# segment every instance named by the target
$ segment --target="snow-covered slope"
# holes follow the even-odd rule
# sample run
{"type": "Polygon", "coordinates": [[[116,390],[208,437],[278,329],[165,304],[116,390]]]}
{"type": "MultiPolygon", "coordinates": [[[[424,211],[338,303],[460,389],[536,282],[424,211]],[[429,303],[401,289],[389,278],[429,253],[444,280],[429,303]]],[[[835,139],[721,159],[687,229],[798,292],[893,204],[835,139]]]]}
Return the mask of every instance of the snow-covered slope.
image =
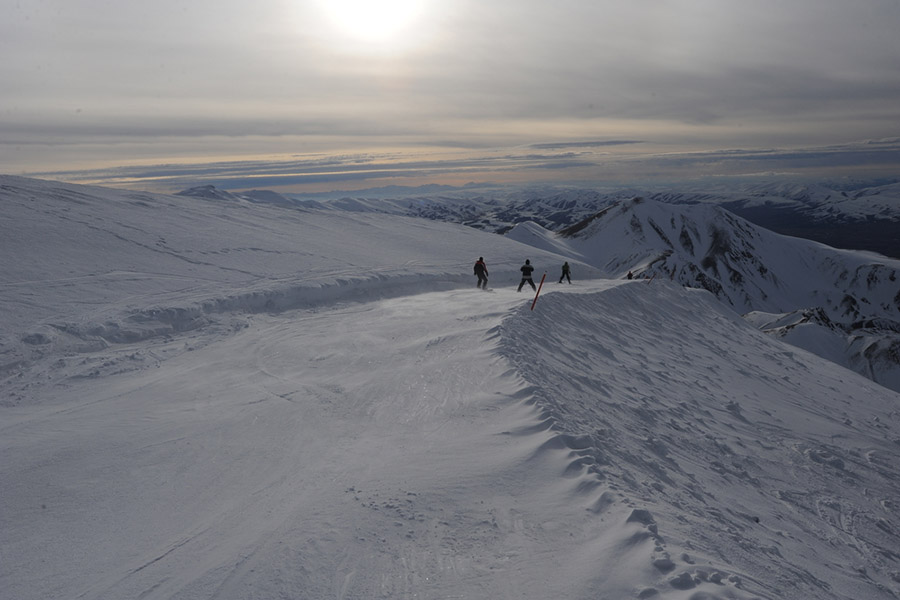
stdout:
{"type": "Polygon", "coordinates": [[[0,373],[11,371],[56,347],[61,349],[96,348],[108,343],[131,341],[202,327],[240,311],[275,311],[330,302],[339,297],[387,295],[474,285],[472,266],[479,256],[485,256],[494,286],[518,283],[518,268],[527,257],[539,268],[554,268],[564,260],[504,238],[458,225],[389,215],[291,209],[265,204],[254,204],[236,196],[196,197],[153,195],[46,182],[3,176],[0,180],[0,253],[5,258],[0,265],[2,332],[0,339],[0,373]]]}
{"type": "Polygon", "coordinates": [[[269,207],[244,201],[143,195],[3,177],[1,251],[28,258],[3,272],[0,294],[4,339],[34,350],[17,362],[7,362],[0,387],[0,597],[19,599],[473,598],[890,599],[900,594],[900,482],[900,395],[762,333],[704,290],[687,289],[669,280],[590,279],[591,266],[573,263],[574,285],[547,284],[533,312],[532,295],[515,292],[515,270],[522,258],[557,267],[563,257],[470,229],[402,218],[269,207]],[[470,262],[479,253],[487,258],[495,293],[474,290],[470,262]]]}
{"type": "Polygon", "coordinates": [[[789,183],[784,182],[738,186],[722,186],[710,188],[701,193],[657,192],[647,197],[669,203],[710,204],[724,207],[762,227],[784,234],[816,240],[837,248],[858,249],[873,251],[900,259],[900,184],[875,185],[867,187],[851,185],[841,190],[839,186],[789,183]]]}
{"type": "Polygon", "coordinates": [[[833,186],[791,183],[768,183],[742,187],[736,190],[718,190],[707,197],[717,196],[717,203],[725,203],[735,208],[747,209],[763,207],[768,205],[790,210],[814,220],[849,223],[859,221],[882,220],[900,221],[900,182],[858,189],[840,190],[833,186]]]}
{"type": "Polygon", "coordinates": [[[570,454],[569,476],[596,475],[596,481],[580,483],[584,501],[593,500],[585,526],[594,548],[616,548],[612,555],[585,556],[598,567],[592,582],[606,593],[591,597],[588,589],[571,597],[786,598],[876,598],[900,593],[895,500],[898,442],[892,430],[898,419],[898,395],[803,351],[796,350],[757,332],[705,291],[687,290],[666,281],[649,283],[640,280],[589,296],[549,295],[536,315],[521,311],[503,324],[501,350],[530,384],[543,417],[560,435],[552,444],[570,454]],[[645,574],[643,590],[628,579],[615,588],[616,576],[639,566],[645,574]]]}
{"type": "Polygon", "coordinates": [[[558,236],[535,228],[534,224],[516,227],[507,237],[533,244],[538,234],[553,240],[558,251],[567,246],[609,276],[623,276],[629,269],[648,277],[652,275],[669,278],[688,286],[705,288],[739,313],[755,310],[782,312],[815,304],[821,305],[831,317],[857,319],[877,316],[900,318],[900,303],[897,298],[899,261],[864,253],[838,250],[814,242],[774,234],[715,206],[679,206],[637,198],[615,204],[574,226],[561,230],[558,236]]]}
{"type": "MultiPolygon", "coordinates": [[[[819,241],[834,247],[874,251],[900,259],[900,183],[815,184],[780,181],[765,183],[710,183],[693,187],[689,185],[652,190],[613,190],[603,191],[572,186],[534,186],[522,189],[468,186],[456,189],[423,190],[418,188],[381,190],[363,190],[350,197],[311,195],[290,198],[298,204],[346,210],[400,214],[465,224],[489,231],[504,233],[518,223],[532,221],[553,232],[572,225],[615,203],[638,196],[668,204],[721,206],[764,228],[784,234],[819,241]]],[[[224,193],[204,186],[185,193],[217,196],[224,193]]],[[[288,202],[288,198],[279,197],[271,201],[288,202]]],[[[246,196],[252,198],[259,193],[251,193],[246,196]]]]}
{"type": "Polygon", "coordinates": [[[867,253],[838,250],[810,241],[778,235],[758,227],[716,206],[667,204],[639,198],[617,203],[585,220],[556,234],[533,223],[520,224],[508,233],[507,237],[592,264],[609,277],[622,277],[630,270],[640,277],[672,280],[687,286],[706,289],[739,314],[750,314],[756,325],[792,343],[851,368],[890,388],[900,391],[900,261],[867,253]]]}
{"type": "Polygon", "coordinates": [[[547,228],[555,230],[575,223],[613,201],[633,197],[633,192],[602,193],[595,190],[570,187],[536,186],[521,189],[505,187],[480,187],[472,185],[461,188],[444,188],[433,186],[406,189],[397,187],[386,190],[365,190],[351,195],[317,194],[284,196],[270,192],[255,191],[232,193],[205,184],[179,193],[188,196],[230,200],[241,199],[253,202],[270,202],[283,205],[291,203],[299,207],[365,213],[400,215],[462,224],[487,231],[503,233],[519,222],[535,221],[547,228]]]}

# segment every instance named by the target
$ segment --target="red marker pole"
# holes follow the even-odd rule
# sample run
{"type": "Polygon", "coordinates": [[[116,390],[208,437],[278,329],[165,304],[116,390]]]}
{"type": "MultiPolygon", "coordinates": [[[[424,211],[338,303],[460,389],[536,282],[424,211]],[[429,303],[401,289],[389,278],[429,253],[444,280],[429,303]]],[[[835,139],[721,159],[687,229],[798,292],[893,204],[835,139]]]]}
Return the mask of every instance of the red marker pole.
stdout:
{"type": "Polygon", "coordinates": [[[546,272],[543,273],[540,283],[536,291],[536,294],[531,307],[532,312],[537,301],[539,295],[546,276],[546,272]]]}

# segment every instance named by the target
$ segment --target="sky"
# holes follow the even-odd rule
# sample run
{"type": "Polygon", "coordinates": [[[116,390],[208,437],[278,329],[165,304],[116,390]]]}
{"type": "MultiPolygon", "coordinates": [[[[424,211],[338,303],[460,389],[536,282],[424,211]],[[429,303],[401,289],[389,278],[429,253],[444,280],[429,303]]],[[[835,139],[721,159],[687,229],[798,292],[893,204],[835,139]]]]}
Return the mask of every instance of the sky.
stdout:
{"type": "Polygon", "coordinates": [[[283,191],[323,191],[391,185],[556,182],[615,184],[729,176],[892,177],[900,175],[900,0],[635,0],[631,2],[569,0],[415,1],[308,0],[218,1],[0,0],[0,172],[163,191],[210,183],[226,189],[268,188],[283,191]]]}

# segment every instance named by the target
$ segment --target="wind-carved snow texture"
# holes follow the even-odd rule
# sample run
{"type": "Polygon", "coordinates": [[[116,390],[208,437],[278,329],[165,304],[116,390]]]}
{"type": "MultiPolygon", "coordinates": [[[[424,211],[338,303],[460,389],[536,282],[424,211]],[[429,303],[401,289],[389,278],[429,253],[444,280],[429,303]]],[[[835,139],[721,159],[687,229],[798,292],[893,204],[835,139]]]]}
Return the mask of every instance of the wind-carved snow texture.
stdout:
{"type": "MultiPolygon", "coordinates": [[[[0,180],[2,271],[0,305],[5,325],[0,334],[0,375],[14,373],[51,355],[98,350],[113,344],[132,343],[179,333],[217,328],[228,331],[245,326],[242,313],[271,312],[471,285],[471,268],[480,253],[489,257],[493,285],[516,283],[517,269],[526,256],[544,264],[555,264],[559,258],[471,228],[395,216],[291,209],[242,201],[143,194],[2,176],[0,180]]],[[[582,265],[585,274],[597,275],[596,270],[582,265]]],[[[122,368],[137,364],[126,360],[122,368]]],[[[18,402],[5,397],[1,403],[18,402]]]]}
{"type": "Polygon", "coordinates": [[[808,254],[780,241],[773,246],[785,251],[760,258],[760,249],[772,246],[773,236],[717,207],[722,207],[798,235],[805,235],[844,247],[867,244],[893,256],[900,256],[895,232],[900,218],[900,183],[875,187],[836,190],[820,186],[792,184],[766,184],[710,189],[702,192],[686,191],[648,192],[645,199],[625,191],[602,193],[593,190],[538,188],[515,192],[463,190],[453,194],[446,190],[428,196],[349,198],[318,201],[293,200],[267,192],[251,192],[235,195],[206,186],[183,192],[188,195],[235,202],[262,202],[360,212],[410,215],[458,223],[511,235],[522,242],[569,256],[576,256],[611,273],[640,266],[649,277],[658,274],[678,279],[681,283],[708,290],[739,312],[788,313],[825,308],[829,313],[842,312],[827,331],[806,320],[803,325],[768,331],[802,348],[830,358],[892,389],[900,391],[900,336],[896,335],[900,302],[896,273],[898,261],[876,257],[868,265],[854,267],[861,254],[847,260],[850,255],[813,259],[813,264],[793,260],[795,272],[786,274],[802,282],[785,279],[784,269],[776,276],[769,268],[795,254],[808,254]],[[669,207],[631,214],[630,229],[633,239],[609,253],[579,252],[565,243],[565,238],[581,238],[588,225],[595,224],[588,237],[608,236],[607,225],[616,227],[615,216],[642,202],[653,207],[663,203],[669,207]],[[846,270],[860,269],[877,288],[878,304],[870,306],[859,282],[849,282],[846,270]],[[805,297],[775,303],[767,302],[769,294],[781,299],[785,290],[803,289],[805,297]],[[833,285],[841,297],[810,298],[808,291],[833,285]],[[886,273],[876,274],[883,259],[891,264],[886,273]],[[560,232],[564,240],[549,240],[551,230],[560,232]],[[654,248],[654,256],[646,256],[647,246],[654,248]],[[633,248],[635,252],[623,253],[623,248],[633,248]]]}
{"type": "MultiPolygon", "coordinates": [[[[535,313],[522,309],[503,321],[500,350],[534,388],[535,403],[557,438],[547,445],[568,450],[570,463],[566,476],[590,476],[592,483],[581,484],[586,498],[596,498],[588,513],[608,524],[602,536],[631,535],[601,543],[630,548],[630,560],[643,561],[647,587],[638,597],[680,597],[675,590],[693,590],[697,598],[762,597],[766,598],[889,597],[900,592],[896,474],[887,462],[898,455],[896,432],[897,397],[859,379],[855,382],[879,400],[879,407],[834,394],[855,377],[818,358],[772,340],[729,312],[705,292],[682,291],[668,283],[639,281],[591,295],[549,295],[535,313]]],[[[608,565],[598,579],[621,565],[608,565]]]]}
{"type": "MultiPolygon", "coordinates": [[[[706,290],[688,289],[663,276],[626,282],[616,254],[549,235],[532,223],[517,228],[533,245],[460,226],[403,218],[260,205],[243,200],[158,196],[1,177],[0,246],[3,256],[0,296],[4,368],[0,384],[0,596],[24,600],[323,598],[707,599],[793,598],[890,600],[900,595],[899,483],[900,419],[897,393],[760,332],[706,290]],[[533,312],[532,293],[516,293],[517,268],[527,256],[538,269],[555,272],[565,259],[573,266],[573,285],[548,283],[533,312]],[[494,293],[475,290],[472,263],[485,255],[494,293]]],[[[707,225],[653,215],[672,247],[644,220],[638,220],[647,244],[659,239],[660,248],[623,247],[635,269],[672,265],[685,230],[702,257],[707,225]]],[[[831,322],[827,311],[810,311],[794,322],[782,314],[772,327],[831,322]]],[[[870,282],[865,270],[841,269],[846,281],[870,282]]],[[[882,298],[855,296],[859,311],[882,298]]]]}
{"type": "MultiPolygon", "coordinates": [[[[897,289],[897,260],[871,257],[867,266],[853,266],[863,254],[837,252],[833,260],[821,257],[828,251],[819,251],[811,263],[794,259],[810,253],[762,230],[715,208],[721,207],[784,233],[817,239],[842,248],[870,248],[891,256],[900,257],[896,233],[900,219],[900,184],[833,188],[802,183],[707,186],[703,191],[673,190],[650,192],[635,197],[634,191],[601,192],[574,188],[535,188],[514,192],[485,189],[442,190],[429,196],[359,197],[317,201],[293,201],[299,205],[375,213],[403,214],[459,223],[512,236],[525,243],[580,258],[617,276],[639,266],[649,275],[668,276],[686,284],[708,290],[742,314],[751,311],[782,314],[823,308],[831,314],[833,327],[825,330],[806,320],[803,325],[768,331],[796,345],[830,358],[894,390],[900,390],[900,337],[896,336],[900,298],[897,289]],[[620,239],[614,215],[624,213],[642,196],[650,207],[665,204],[667,209],[631,213],[629,241],[620,239]],[[617,241],[600,252],[579,251],[578,237],[593,223],[595,237],[610,236],[617,241]],[[878,299],[870,302],[859,282],[852,282],[846,270],[861,269],[874,285],[878,299]],[[786,298],[787,302],[768,302],[770,295],[783,300],[785,290],[803,289],[802,297],[786,298]],[[840,296],[810,297],[811,290],[833,287],[840,296]],[[791,263],[791,270],[774,273],[769,269],[781,262],[791,263]],[[760,250],[769,247],[780,250],[761,257],[760,250]],[[883,267],[878,263],[887,261],[886,273],[874,273],[883,267]],[[551,239],[550,231],[562,233],[563,238],[551,239]],[[645,243],[653,249],[653,255],[647,257],[645,243]],[[566,237],[575,241],[567,247],[566,237]]],[[[223,193],[214,189],[200,188],[186,193],[218,197],[223,193]]]]}
{"type": "Polygon", "coordinates": [[[691,287],[707,290],[727,306],[775,336],[852,369],[889,388],[900,390],[900,261],[875,255],[837,250],[817,243],[773,234],[719,208],[705,205],[678,206],[637,198],[615,204],[556,235],[533,223],[520,224],[506,236],[538,247],[573,256],[600,269],[607,277],[621,277],[630,270],[639,277],[670,280],[691,287]],[[821,314],[821,319],[803,318],[808,314],[821,314]]]}

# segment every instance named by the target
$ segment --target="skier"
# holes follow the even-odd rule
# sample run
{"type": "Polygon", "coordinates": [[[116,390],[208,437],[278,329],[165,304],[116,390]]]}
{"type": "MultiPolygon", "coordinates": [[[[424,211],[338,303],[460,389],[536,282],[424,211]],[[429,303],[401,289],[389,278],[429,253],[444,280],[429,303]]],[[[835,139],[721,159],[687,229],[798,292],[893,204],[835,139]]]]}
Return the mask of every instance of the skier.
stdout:
{"type": "Polygon", "coordinates": [[[536,287],[534,283],[532,278],[532,274],[534,267],[530,265],[530,260],[526,259],[525,264],[519,269],[522,273],[522,279],[518,287],[517,291],[520,292],[525,283],[529,283],[532,289],[536,291],[536,287]]]}
{"type": "Polygon", "coordinates": [[[567,261],[562,267],[562,273],[560,279],[558,283],[562,283],[563,279],[567,279],[569,284],[571,284],[570,271],[570,267],[567,261]]]}
{"type": "Polygon", "coordinates": [[[629,271],[627,275],[627,279],[630,280],[634,279],[633,278],[633,274],[632,271],[629,271]]]}
{"type": "Polygon", "coordinates": [[[488,280],[488,272],[483,257],[479,257],[478,261],[474,264],[474,274],[478,277],[477,288],[487,290],[488,280]]]}

